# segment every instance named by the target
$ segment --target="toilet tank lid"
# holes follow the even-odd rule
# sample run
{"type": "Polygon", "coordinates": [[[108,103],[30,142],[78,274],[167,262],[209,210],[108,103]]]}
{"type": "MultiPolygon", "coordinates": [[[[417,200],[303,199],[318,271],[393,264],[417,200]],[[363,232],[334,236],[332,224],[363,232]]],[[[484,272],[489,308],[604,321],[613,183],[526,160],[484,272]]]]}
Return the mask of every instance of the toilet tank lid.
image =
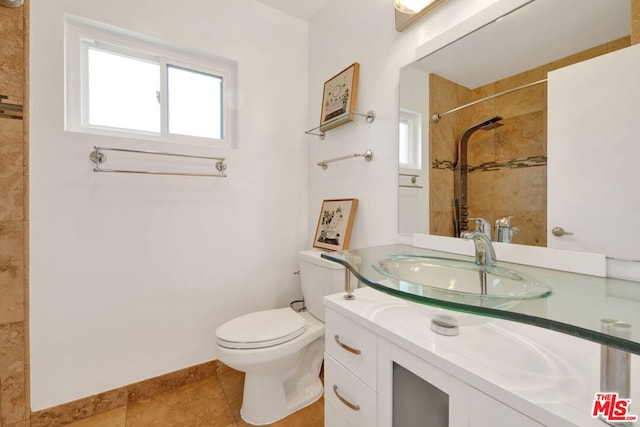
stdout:
{"type": "Polygon", "coordinates": [[[328,259],[321,258],[321,254],[328,251],[318,250],[306,250],[298,252],[298,259],[302,261],[306,261],[325,268],[337,270],[344,269],[342,265],[332,261],[326,260],[328,259]]]}

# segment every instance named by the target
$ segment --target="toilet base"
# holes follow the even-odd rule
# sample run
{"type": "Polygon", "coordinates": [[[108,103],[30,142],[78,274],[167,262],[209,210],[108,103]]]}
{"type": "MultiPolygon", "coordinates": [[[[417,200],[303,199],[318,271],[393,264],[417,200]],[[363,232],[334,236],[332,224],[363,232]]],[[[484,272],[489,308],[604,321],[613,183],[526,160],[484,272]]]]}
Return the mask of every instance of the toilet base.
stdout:
{"type": "Polygon", "coordinates": [[[322,397],[323,393],[323,387],[322,382],[318,379],[315,383],[308,386],[289,401],[283,402],[281,400],[275,405],[271,411],[266,411],[265,407],[270,403],[264,402],[258,407],[243,404],[241,408],[240,413],[242,420],[251,425],[265,425],[274,423],[301,409],[314,403],[322,397]],[[283,404],[286,409],[283,413],[282,408],[283,404]]]}
{"type": "Polygon", "coordinates": [[[263,425],[273,423],[317,401],[323,394],[323,386],[319,375],[323,359],[324,339],[320,338],[311,343],[301,354],[302,360],[287,372],[263,373],[246,372],[245,377],[243,400],[240,415],[245,422],[254,425],[263,425]]]}

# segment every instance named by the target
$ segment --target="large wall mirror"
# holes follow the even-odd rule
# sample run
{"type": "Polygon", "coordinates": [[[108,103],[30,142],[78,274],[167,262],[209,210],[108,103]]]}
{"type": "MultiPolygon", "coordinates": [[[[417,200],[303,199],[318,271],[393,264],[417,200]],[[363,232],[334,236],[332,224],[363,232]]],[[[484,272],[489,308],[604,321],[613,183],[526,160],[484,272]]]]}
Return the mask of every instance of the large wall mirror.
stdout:
{"type": "Polygon", "coordinates": [[[632,117],[637,121],[640,89],[636,83],[640,53],[630,42],[631,4],[629,0],[534,0],[400,70],[399,232],[455,237],[465,230],[479,230],[491,235],[492,241],[594,252],[627,259],[640,259],[640,236],[633,225],[623,226],[625,232],[617,232],[626,209],[636,213],[640,209],[639,170],[628,158],[640,155],[632,117]],[[635,69],[637,74],[627,76],[629,69],[635,69]],[[597,216],[607,210],[606,217],[597,216]]]}

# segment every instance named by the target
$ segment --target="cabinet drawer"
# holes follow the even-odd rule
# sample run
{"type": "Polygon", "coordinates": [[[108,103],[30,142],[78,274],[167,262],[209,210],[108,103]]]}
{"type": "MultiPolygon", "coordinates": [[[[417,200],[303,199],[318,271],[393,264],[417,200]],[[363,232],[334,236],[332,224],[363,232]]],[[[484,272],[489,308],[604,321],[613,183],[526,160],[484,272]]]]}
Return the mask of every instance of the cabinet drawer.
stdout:
{"type": "Polygon", "coordinates": [[[326,326],[325,347],[327,352],[346,368],[358,377],[376,391],[377,339],[376,335],[372,332],[330,309],[326,310],[326,326]]]}
{"type": "Polygon", "coordinates": [[[332,357],[325,353],[324,365],[325,385],[325,426],[336,427],[376,427],[376,392],[348,371],[332,357]]]}

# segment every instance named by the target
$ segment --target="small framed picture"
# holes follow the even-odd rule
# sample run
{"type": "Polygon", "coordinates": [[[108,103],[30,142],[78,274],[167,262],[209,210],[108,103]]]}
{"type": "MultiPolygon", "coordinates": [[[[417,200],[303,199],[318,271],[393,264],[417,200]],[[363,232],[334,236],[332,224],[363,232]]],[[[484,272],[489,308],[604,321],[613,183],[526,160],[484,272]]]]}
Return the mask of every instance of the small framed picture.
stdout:
{"type": "Polygon", "coordinates": [[[356,105],[359,70],[359,65],[357,61],[324,83],[323,95],[320,124],[320,131],[325,131],[336,127],[355,119],[355,115],[346,113],[355,111],[356,105]]]}
{"type": "Polygon", "coordinates": [[[358,204],[358,199],[353,198],[351,199],[340,199],[324,200],[322,206],[316,230],[313,247],[331,250],[337,250],[348,249],[354,220],[358,204]]]}

